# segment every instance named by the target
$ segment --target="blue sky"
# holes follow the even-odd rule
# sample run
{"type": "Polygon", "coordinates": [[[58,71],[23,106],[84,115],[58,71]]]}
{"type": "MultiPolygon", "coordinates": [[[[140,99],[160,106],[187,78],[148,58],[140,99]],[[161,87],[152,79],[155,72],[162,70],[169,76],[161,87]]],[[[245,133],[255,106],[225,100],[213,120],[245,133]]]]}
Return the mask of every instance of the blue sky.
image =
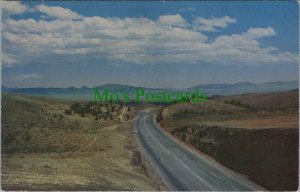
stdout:
{"type": "Polygon", "coordinates": [[[4,2],[2,14],[2,84],[11,87],[43,87],[94,86],[109,83],[116,83],[140,86],[168,88],[183,88],[205,83],[232,83],[248,81],[257,83],[272,81],[283,81],[298,80],[298,41],[298,4],[294,2],[195,2],[181,2],[177,1],[169,2],[152,1],[148,2],[99,2],[95,1],[87,2],[35,2],[4,2]]]}

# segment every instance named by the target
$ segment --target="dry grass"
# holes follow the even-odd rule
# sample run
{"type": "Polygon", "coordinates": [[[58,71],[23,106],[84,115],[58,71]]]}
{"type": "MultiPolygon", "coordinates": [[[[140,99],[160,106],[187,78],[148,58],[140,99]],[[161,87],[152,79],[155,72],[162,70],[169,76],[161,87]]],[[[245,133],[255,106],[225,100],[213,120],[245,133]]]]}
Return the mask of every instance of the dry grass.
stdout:
{"type": "Polygon", "coordinates": [[[132,153],[137,149],[133,139],[131,125],[130,121],[120,124],[115,121],[110,121],[96,120],[91,117],[87,117],[83,118],[78,115],[65,115],[64,110],[68,108],[69,103],[37,98],[12,95],[3,95],[2,101],[2,189],[7,190],[157,190],[157,183],[151,178],[147,177],[143,170],[131,165],[132,153]]]}
{"type": "Polygon", "coordinates": [[[298,109],[298,101],[294,98],[299,94],[296,92],[288,92],[286,93],[252,94],[241,96],[233,96],[219,97],[204,103],[195,104],[191,103],[177,104],[164,108],[162,113],[164,120],[160,123],[169,130],[172,130],[173,128],[191,125],[213,125],[232,128],[298,128],[299,124],[298,109]],[[247,107],[229,104],[223,102],[233,99],[244,102],[250,106],[247,107]],[[256,102],[259,104],[252,104],[256,102]]]}
{"type": "Polygon", "coordinates": [[[239,95],[227,96],[223,96],[215,98],[215,100],[224,101],[229,101],[233,99],[234,100],[239,101],[244,104],[248,104],[253,107],[257,109],[271,110],[275,111],[276,110],[283,110],[293,112],[298,110],[299,102],[298,103],[299,97],[299,90],[292,90],[294,91],[284,92],[273,93],[255,94],[247,94],[239,95]]]}

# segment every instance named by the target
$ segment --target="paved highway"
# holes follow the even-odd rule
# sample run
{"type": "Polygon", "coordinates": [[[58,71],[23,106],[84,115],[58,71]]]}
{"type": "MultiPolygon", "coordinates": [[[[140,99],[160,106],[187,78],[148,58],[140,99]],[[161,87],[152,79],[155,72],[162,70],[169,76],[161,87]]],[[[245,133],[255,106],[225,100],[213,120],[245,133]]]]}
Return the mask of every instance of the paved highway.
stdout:
{"type": "Polygon", "coordinates": [[[167,134],[156,125],[153,117],[150,113],[142,112],[139,115],[135,123],[135,128],[137,139],[141,146],[142,151],[152,166],[170,190],[179,191],[224,191],[242,191],[265,190],[244,178],[237,177],[238,175],[226,170],[226,169],[214,161],[210,160],[206,157],[191,150],[186,147],[167,134]]]}

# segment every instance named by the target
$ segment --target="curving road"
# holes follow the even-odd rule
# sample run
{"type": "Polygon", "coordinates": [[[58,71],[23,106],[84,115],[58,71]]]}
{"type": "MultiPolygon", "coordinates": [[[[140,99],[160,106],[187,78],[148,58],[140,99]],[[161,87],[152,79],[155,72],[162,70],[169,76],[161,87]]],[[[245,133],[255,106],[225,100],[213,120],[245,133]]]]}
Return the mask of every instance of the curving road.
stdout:
{"type": "Polygon", "coordinates": [[[215,162],[189,149],[185,146],[179,143],[174,139],[168,135],[155,124],[152,114],[143,112],[138,115],[134,128],[137,133],[137,139],[141,146],[142,151],[152,166],[159,175],[170,190],[179,191],[243,191],[264,190],[264,189],[245,179],[239,178],[237,175],[227,171],[221,166],[215,162]]]}

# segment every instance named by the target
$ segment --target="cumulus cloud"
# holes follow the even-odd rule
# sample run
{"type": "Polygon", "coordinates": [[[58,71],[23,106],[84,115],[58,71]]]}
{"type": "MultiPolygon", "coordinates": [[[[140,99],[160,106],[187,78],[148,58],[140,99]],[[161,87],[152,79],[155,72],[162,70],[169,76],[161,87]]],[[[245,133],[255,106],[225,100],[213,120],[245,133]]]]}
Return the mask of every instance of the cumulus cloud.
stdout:
{"type": "Polygon", "coordinates": [[[16,60],[16,59],[9,55],[4,53],[2,53],[1,56],[2,64],[9,67],[14,65],[15,64],[19,62],[16,60]]]}
{"type": "MultiPolygon", "coordinates": [[[[147,18],[127,18],[105,17],[94,16],[94,17],[79,16],[69,9],[61,8],[63,10],[70,10],[64,13],[55,14],[58,7],[49,9],[46,6],[47,14],[56,18],[49,20],[37,19],[16,19],[8,18],[3,21],[2,41],[3,45],[2,49],[8,57],[4,59],[7,64],[15,65],[20,64],[24,65],[34,63],[56,63],[55,60],[65,63],[77,62],[80,60],[96,59],[110,63],[124,63],[137,64],[141,65],[151,63],[159,63],[164,64],[181,63],[196,64],[200,63],[221,64],[251,65],[281,63],[297,63],[298,59],[297,54],[286,52],[281,52],[276,47],[264,46],[259,42],[260,38],[276,35],[275,30],[270,27],[264,28],[252,28],[240,34],[222,35],[208,41],[208,37],[200,31],[195,31],[179,14],[173,15],[164,15],[155,20],[147,18]]],[[[213,30],[220,28],[225,28],[231,23],[235,23],[237,19],[226,16],[221,18],[217,18],[205,19],[197,18],[193,24],[199,26],[203,26],[204,31],[213,30]]]]}
{"type": "Polygon", "coordinates": [[[246,38],[253,39],[257,39],[267,37],[275,36],[276,34],[275,30],[273,28],[269,27],[265,28],[250,28],[247,32],[243,34],[246,38]]]}
{"type": "Polygon", "coordinates": [[[77,13],[65,8],[54,6],[38,5],[39,6],[35,6],[35,9],[40,12],[47,14],[47,15],[55,18],[66,19],[78,19],[82,16],[77,13]]]}
{"type": "Polygon", "coordinates": [[[25,5],[24,5],[17,1],[2,1],[1,5],[2,9],[2,15],[4,18],[9,16],[12,15],[16,15],[21,14],[27,11],[28,9],[29,8],[25,5]]]}
{"type": "Polygon", "coordinates": [[[219,28],[225,28],[230,24],[236,23],[237,21],[236,19],[228,16],[223,16],[225,17],[215,18],[209,18],[209,19],[201,17],[196,17],[194,20],[194,29],[198,31],[202,31],[213,32],[218,31],[219,28]]]}
{"type": "Polygon", "coordinates": [[[182,15],[177,14],[175,15],[165,15],[159,16],[158,21],[160,23],[163,25],[172,26],[185,27],[187,26],[187,22],[180,16],[182,15]]]}

